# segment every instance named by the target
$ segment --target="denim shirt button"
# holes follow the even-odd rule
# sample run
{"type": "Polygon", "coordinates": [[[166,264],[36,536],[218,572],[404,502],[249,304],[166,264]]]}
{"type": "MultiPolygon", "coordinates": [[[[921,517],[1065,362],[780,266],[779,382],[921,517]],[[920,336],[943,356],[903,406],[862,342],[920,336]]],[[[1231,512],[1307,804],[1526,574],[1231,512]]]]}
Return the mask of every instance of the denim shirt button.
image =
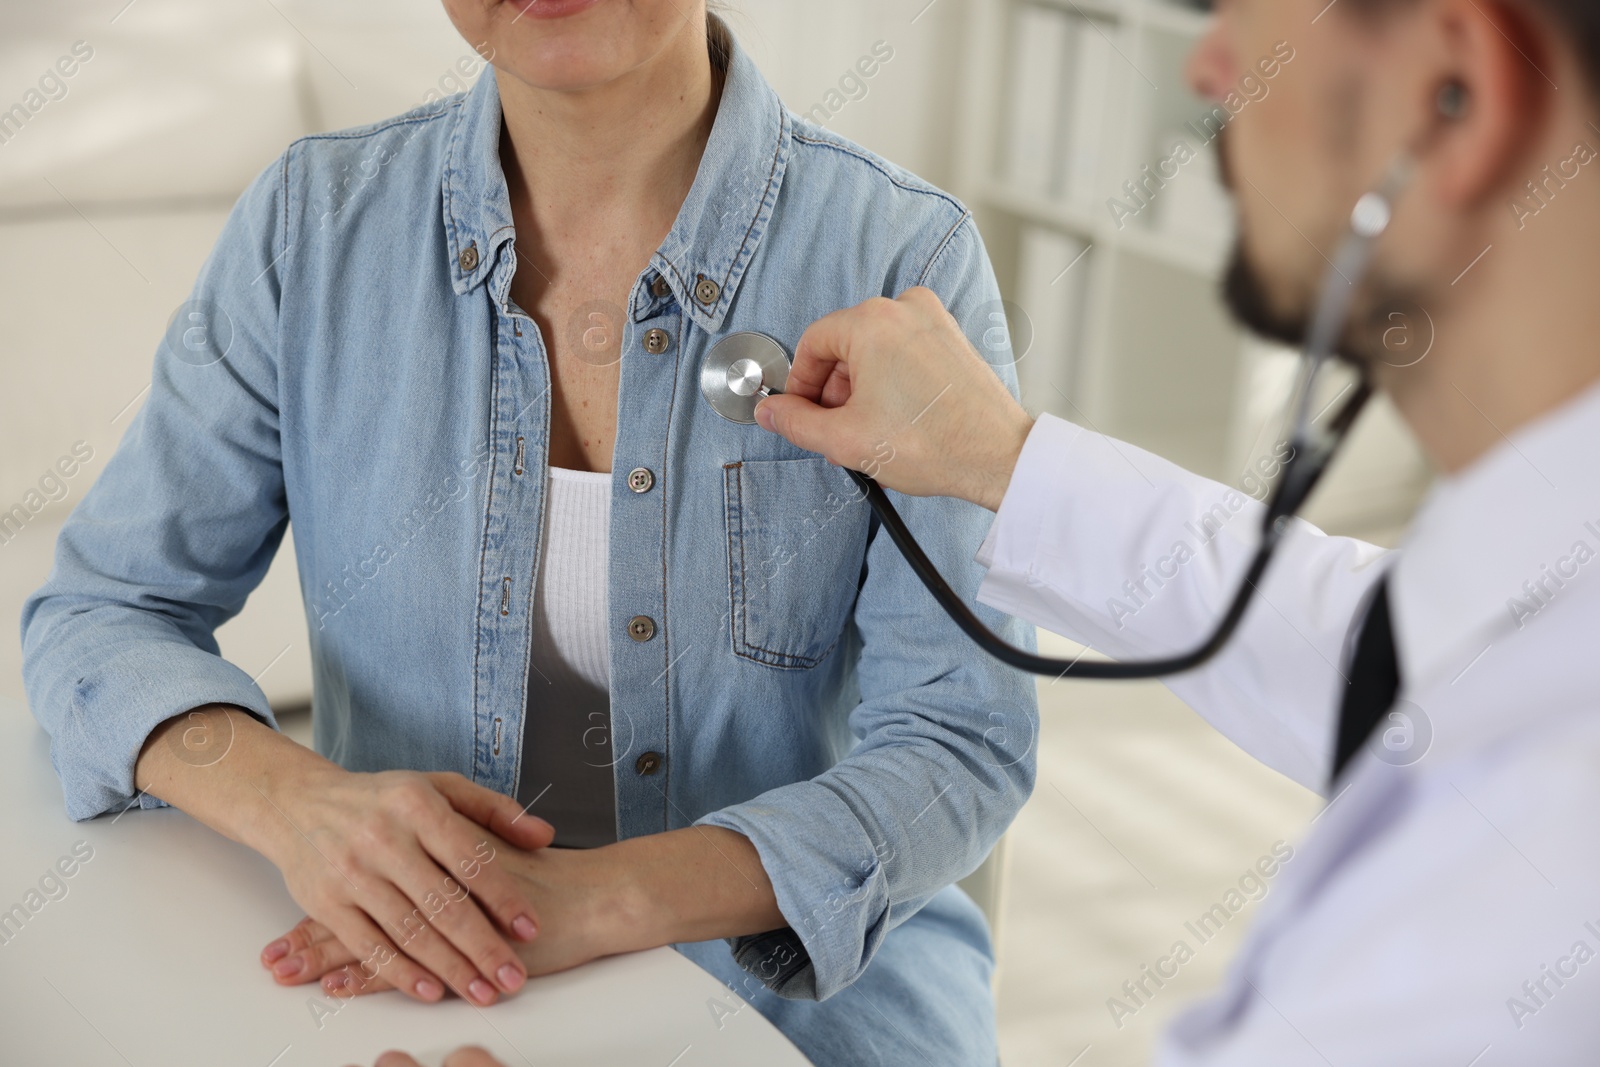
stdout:
{"type": "Polygon", "coordinates": [[[474,242],[461,252],[459,258],[460,268],[466,272],[474,271],[479,264],[479,254],[474,242]]]}
{"type": "Polygon", "coordinates": [[[721,290],[718,284],[707,278],[701,277],[695,288],[695,297],[702,305],[712,305],[718,300],[721,290]]]}
{"type": "Polygon", "coordinates": [[[637,773],[642,776],[654,775],[660,768],[665,758],[660,754],[651,750],[640,755],[636,761],[635,768],[637,773]]]}
{"type": "Polygon", "coordinates": [[[659,328],[652,328],[644,334],[644,347],[650,354],[659,355],[667,350],[670,344],[671,338],[667,331],[659,328]]]}
{"type": "Polygon", "coordinates": [[[670,285],[664,276],[660,275],[656,275],[650,285],[649,290],[652,296],[658,299],[666,299],[671,293],[670,285]]]}
{"type": "Polygon", "coordinates": [[[655,635],[657,627],[655,621],[648,617],[642,615],[633,617],[627,625],[627,633],[634,641],[642,643],[651,640],[655,635]]]}
{"type": "Polygon", "coordinates": [[[636,494],[642,494],[651,490],[655,483],[655,478],[652,472],[648,469],[641,467],[631,471],[627,477],[627,487],[636,494]]]}

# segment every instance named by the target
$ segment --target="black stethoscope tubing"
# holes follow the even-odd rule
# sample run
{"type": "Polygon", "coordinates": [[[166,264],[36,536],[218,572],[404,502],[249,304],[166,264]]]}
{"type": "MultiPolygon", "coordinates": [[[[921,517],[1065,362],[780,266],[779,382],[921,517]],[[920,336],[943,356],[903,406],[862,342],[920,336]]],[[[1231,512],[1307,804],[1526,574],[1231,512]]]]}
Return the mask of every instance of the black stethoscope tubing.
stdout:
{"type": "Polygon", "coordinates": [[[1130,662],[1051,658],[1008,644],[989,629],[947,583],[906,526],[882,487],[869,476],[849,468],[844,468],[865,494],[865,499],[923,585],[966,636],[987,653],[1010,667],[1032,674],[1103,680],[1138,680],[1173,675],[1195,669],[1213,658],[1229,642],[1249,607],[1295,512],[1315,487],[1371,395],[1371,385],[1364,381],[1329,424],[1331,440],[1323,447],[1298,446],[1288,460],[1262,523],[1262,540],[1227,612],[1205,642],[1188,652],[1157,660],[1130,662]]]}

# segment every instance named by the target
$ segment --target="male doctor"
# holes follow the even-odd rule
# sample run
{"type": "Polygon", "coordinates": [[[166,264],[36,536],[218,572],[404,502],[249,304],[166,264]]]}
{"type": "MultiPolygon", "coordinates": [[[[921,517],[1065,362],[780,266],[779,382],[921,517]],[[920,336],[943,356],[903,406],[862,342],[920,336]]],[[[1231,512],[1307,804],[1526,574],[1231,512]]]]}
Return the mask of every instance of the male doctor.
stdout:
{"type": "MultiPolygon", "coordinates": [[[[1216,24],[1189,60],[1195,89],[1220,100],[1280,41],[1292,43],[1297,60],[1229,126],[1222,151],[1243,234],[1225,288],[1232,310],[1260,334],[1299,343],[1355,204],[1408,152],[1415,164],[1355,301],[1340,353],[1392,399],[1443,476],[1398,553],[1324,535],[1302,523],[1288,535],[1231,645],[1207,667],[1168,680],[1178,695],[1258,759],[1327,796],[1329,804],[1281,877],[1220,994],[1182,1018],[1165,1040],[1161,1064],[1458,1067],[1600,1063],[1600,378],[1600,2],[1562,0],[1218,0],[1216,24]],[[1393,311],[1422,308],[1437,331],[1428,357],[1405,368],[1383,346],[1393,311]]],[[[1034,421],[1009,396],[930,292],[918,289],[825,318],[800,343],[787,394],[761,403],[760,424],[907,494],[960,496],[998,512],[978,559],[989,568],[979,599],[1122,659],[1187,652],[1212,631],[1254,554],[1260,515],[1237,513],[1193,559],[1175,551],[1185,527],[1230,498],[1230,490],[1130,446],[1045,415],[1034,421]],[[1129,613],[1129,581],[1144,603],[1129,613]]]]}

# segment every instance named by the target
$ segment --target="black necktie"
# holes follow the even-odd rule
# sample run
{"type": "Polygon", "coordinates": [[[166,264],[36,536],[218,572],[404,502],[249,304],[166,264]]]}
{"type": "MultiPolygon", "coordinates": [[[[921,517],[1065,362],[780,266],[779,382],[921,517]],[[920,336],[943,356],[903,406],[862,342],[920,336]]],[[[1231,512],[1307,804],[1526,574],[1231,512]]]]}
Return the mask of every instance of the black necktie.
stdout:
{"type": "Polygon", "coordinates": [[[1332,780],[1337,780],[1345,766],[1367,740],[1383,717],[1394,704],[1401,682],[1392,631],[1386,577],[1381,582],[1362,625],[1349,675],[1349,685],[1342,704],[1332,775],[1332,780]]]}

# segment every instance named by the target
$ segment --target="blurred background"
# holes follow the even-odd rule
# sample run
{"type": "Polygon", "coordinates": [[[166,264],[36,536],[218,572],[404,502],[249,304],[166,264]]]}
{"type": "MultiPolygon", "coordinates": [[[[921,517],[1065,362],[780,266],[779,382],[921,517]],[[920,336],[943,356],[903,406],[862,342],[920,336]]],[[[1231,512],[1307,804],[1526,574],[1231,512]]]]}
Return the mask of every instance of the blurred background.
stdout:
{"type": "MultiPolygon", "coordinates": [[[[1234,226],[1209,144],[1227,117],[1189,95],[1181,78],[1185,53],[1207,24],[1204,10],[1159,0],[725,0],[722,13],[790,107],[961,196],[976,213],[1009,303],[994,325],[1016,344],[1026,404],[1117,436],[1249,491],[1257,461],[1274,449],[1295,356],[1247,339],[1230,325],[1215,296],[1234,226]],[[883,42],[894,56],[866,78],[856,64],[883,42]]],[[[78,0],[70,5],[0,0],[0,476],[0,619],[16,620],[23,597],[45,579],[58,526],[100,471],[143,399],[156,346],[243,186],[298,136],[377,120],[471,84],[472,53],[433,0],[78,0]],[[91,456],[70,480],[49,476],[58,458],[91,456]],[[73,75],[42,81],[64,56],[73,75]]],[[[1203,944],[1188,929],[1281,841],[1294,842],[1320,806],[1316,797],[1252,762],[1159,686],[1042,682],[1039,789],[1007,839],[997,990],[1005,1063],[1097,1067],[1146,1063],[1155,1035],[1183,1003],[1214,985],[1250,919],[1254,900],[1203,944]],[[1181,939],[1196,953],[1173,980],[1133,998],[1123,989],[1181,939]]],[[[1377,407],[1312,504],[1309,517],[1327,530],[1394,544],[1431,474],[1389,409],[1377,407]]],[[[224,653],[259,679],[292,732],[308,731],[311,695],[304,619],[288,540],[264,586],[221,635],[224,653]]],[[[0,643],[0,696],[23,697],[16,637],[0,643]]],[[[1396,352],[1420,356],[1431,342],[1428,323],[1396,323],[1396,352]]],[[[1245,107],[1294,69],[1279,53],[1276,74],[1240,88],[1245,107]]]]}

